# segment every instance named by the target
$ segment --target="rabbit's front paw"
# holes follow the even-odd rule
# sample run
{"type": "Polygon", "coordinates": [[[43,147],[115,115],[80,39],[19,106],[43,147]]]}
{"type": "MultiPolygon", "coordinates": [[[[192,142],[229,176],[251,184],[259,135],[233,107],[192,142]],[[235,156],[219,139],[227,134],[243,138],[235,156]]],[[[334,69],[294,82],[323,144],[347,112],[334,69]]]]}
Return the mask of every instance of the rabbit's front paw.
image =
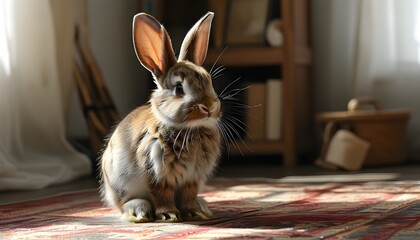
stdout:
{"type": "Polygon", "coordinates": [[[155,215],[156,217],[156,221],[163,222],[177,222],[181,221],[181,219],[179,211],[176,209],[169,209],[169,210],[165,208],[157,208],[156,211],[155,215]]]}
{"type": "Polygon", "coordinates": [[[153,209],[151,204],[149,201],[142,199],[132,199],[124,204],[122,210],[122,218],[130,222],[136,223],[149,222],[153,221],[154,220],[152,212],[153,209]]]}
{"type": "Polygon", "coordinates": [[[203,198],[199,197],[197,199],[190,204],[186,205],[181,211],[181,213],[182,217],[186,220],[195,221],[206,220],[210,218],[213,214],[212,213],[208,207],[206,202],[203,198]]]}

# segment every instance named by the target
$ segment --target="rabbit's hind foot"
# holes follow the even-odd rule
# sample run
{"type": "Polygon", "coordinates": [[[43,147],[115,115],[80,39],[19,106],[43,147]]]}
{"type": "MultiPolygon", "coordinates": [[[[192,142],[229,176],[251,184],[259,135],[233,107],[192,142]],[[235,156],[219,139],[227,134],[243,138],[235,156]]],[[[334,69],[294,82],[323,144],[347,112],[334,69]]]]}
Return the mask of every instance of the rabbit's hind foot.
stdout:
{"type": "Polygon", "coordinates": [[[169,210],[164,208],[158,208],[156,211],[156,221],[161,222],[178,222],[182,221],[178,210],[176,209],[169,210]]]}
{"type": "Polygon", "coordinates": [[[154,221],[153,210],[153,208],[150,202],[146,200],[142,199],[132,199],[124,204],[122,208],[122,218],[130,222],[137,223],[151,222],[154,221]]]}
{"type": "Polygon", "coordinates": [[[201,197],[197,197],[193,203],[186,206],[181,210],[181,214],[183,218],[187,221],[196,221],[207,220],[213,216],[212,212],[211,211],[207,206],[207,205],[206,201],[202,198],[201,197]]]}

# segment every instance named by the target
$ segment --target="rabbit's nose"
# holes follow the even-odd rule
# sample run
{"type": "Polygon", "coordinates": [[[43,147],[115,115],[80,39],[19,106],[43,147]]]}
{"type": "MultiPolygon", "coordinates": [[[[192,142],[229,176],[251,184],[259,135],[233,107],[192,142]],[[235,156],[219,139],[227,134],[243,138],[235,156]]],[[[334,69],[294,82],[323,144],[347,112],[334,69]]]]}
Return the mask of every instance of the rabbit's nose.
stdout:
{"type": "Polygon", "coordinates": [[[206,117],[210,117],[211,115],[210,111],[209,110],[206,106],[202,104],[198,104],[198,108],[201,114],[202,113],[204,115],[206,115],[206,117]]]}

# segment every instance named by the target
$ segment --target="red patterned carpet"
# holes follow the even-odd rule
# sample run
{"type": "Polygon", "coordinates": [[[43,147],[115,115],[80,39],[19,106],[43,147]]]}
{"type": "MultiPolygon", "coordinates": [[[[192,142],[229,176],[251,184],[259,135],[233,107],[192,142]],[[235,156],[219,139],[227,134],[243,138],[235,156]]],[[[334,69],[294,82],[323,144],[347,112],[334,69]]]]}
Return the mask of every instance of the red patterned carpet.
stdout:
{"type": "Polygon", "coordinates": [[[257,179],[239,180],[217,179],[211,183],[207,192],[202,194],[208,202],[215,215],[211,220],[202,222],[129,224],[120,220],[118,214],[102,205],[96,190],[69,193],[34,201],[0,206],[0,239],[48,239],[52,238],[93,239],[238,239],[280,239],[284,238],[319,239],[420,239],[420,182],[395,182],[391,181],[359,183],[334,183],[312,184],[286,183],[271,179],[257,179]]]}

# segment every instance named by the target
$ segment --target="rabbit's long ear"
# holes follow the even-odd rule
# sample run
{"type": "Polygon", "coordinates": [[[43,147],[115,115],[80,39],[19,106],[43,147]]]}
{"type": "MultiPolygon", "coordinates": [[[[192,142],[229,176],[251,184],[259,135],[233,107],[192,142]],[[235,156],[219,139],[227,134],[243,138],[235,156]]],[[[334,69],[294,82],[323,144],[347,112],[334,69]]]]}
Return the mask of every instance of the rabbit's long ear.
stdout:
{"type": "Polygon", "coordinates": [[[180,52],[178,60],[187,60],[192,62],[198,65],[202,65],[205,59],[207,54],[211,24],[214,14],[213,12],[209,12],[201,18],[190,30],[187,34],[183,41],[180,52]]]}
{"type": "Polygon", "coordinates": [[[139,13],[133,17],[133,40],[137,56],[142,65],[146,68],[158,79],[168,71],[177,61],[174,52],[169,35],[163,26],[153,17],[145,13],[139,13]]]}

